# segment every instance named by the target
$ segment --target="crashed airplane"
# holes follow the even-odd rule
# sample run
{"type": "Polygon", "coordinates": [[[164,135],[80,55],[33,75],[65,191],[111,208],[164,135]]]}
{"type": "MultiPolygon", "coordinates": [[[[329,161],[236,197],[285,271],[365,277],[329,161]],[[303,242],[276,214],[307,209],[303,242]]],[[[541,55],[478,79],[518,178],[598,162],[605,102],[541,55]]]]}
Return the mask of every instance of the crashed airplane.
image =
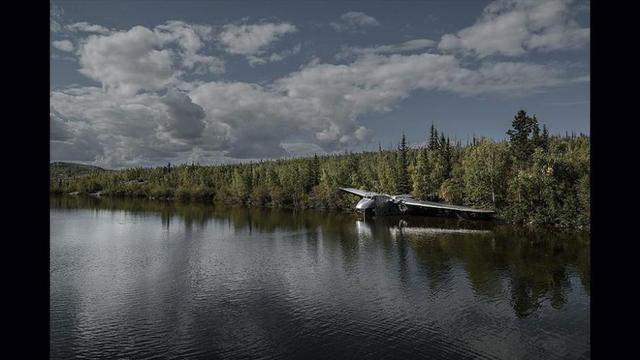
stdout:
{"type": "Polygon", "coordinates": [[[367,191],[351,188],[338,188],[342,191],[363,197],[356,205],[356,211],[362,213],[366,216],[394,216],[407,214],[408,215],[443,216],[455,216],[466,219],[491,219],[495,214],[494,210],[474,208],[413,199],[410,195],[391,195],[367,191]]]}

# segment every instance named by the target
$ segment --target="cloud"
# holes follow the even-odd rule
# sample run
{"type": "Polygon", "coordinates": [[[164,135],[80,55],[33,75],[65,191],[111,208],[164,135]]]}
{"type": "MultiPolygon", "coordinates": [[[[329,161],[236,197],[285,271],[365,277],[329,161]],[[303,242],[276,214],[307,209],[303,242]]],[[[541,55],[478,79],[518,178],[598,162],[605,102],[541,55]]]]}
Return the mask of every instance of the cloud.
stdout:
{"type": "Polygon", "coordinates": [[[62,118],[53,111],[50,114],[50,141],[64,141],[70,139],[72,135],[67,126],[62,118]]]}
{"type": "Polygon", "coordinates": [[[188,69],[195,69],[196,74],[214,73],[216,74],[224,72],[224,61],[217,57],[205,55],[199,53],[204,47],[205,41],[211,41],[213,37],[213,30],[210,26],[190,24],[180,21],[170,21],[165,24],[155,27],[154,31],[156,35],[160,37],[163,43],[168,43],[175,42],[181,50],[179,55],[182,57],[182,66],[188,69]]]}
{"type": "Polygon", "coordinates": [[[238,158],[262,158],[286,156],[288,153],[282,145],[290,138],[303,139],[309,143],[329,149],[350,143],[368,142],[373,134],[362,125],[358,124],[355,117],[341,111],[345,105],[341,104],[339,98],[343,93],[335,94],[337,100],[325,108],[322,104],[322,94],[306,94],[307,96],[293,96],[287,90],[286,80],[281,78],[281,83],[263,86],[238,82],[231,83],[219,82],[212,82],[200,85],[189,93],[194,101],[206,110],[208,123],[217,124],[226,129],[229,143],[226,148],[227,156],[238,158]]]}
{"type": "Polygon", "coordinates": [[[587,45],[590,39],[590,29],[581,27],[572,17],[572,0],[498,0],[489,4],[484,10],[482,15],[474,25],[463,29],[454,34],[447,34],[443,35],[438,46],[442,51],[460,51],[464,53],[484,57],[495,54],[507,56],[515,56],[522,55],[531,50],[544,51],[579,48],[587,45]]]}
{"type": "Polygon", "coordinates": [[[209,151],[215,150],[215,144],[226,145],[216,131],[223,131],[214,125],[208,126],[204,121],[205,114],[202,108],[192,102],[188,95],[175,90],[170,90],[163,96],[152,94],[139,94],[124,98],[109,93],[95,87],[79,87],[53,91],[50,98],[51,108],[51,136],[52,160],[70,160],[90,162],[109,167],[152,165],[162,164],[171,159],[188,157],[200,144],[210,142],[214,144],[208,146],[209,151]],[[83,154],[74,154],[75,150],[83,154]]]}
{"type": "Polygon", "coordinates": [[[52,160],[82,161],[86,161],[90,162],[94,161],[104,153],[104,149],[95,132],[88,124],[81,123],[77,123],[70,126],[69,121],[64,119],[64,116],[52,108],[50,112],[50,147],[52,160]]]}
{"type": "Polygon", "coordinates": [[[59,160],[70,161],[74,161],[93,162],[100,158],[104,155],[104,149],[97,138],[96,134],[89,129],[78,129],[75,133],[73,139],[70,141],[60,141],[52,140],[50,143],[51,160],[55,161],[59,160]]]}
{"type": "Polygon", "coordinates": [[[62,30],[62,18],[64,14],[64,9],[59,6],[55,4],[51,4],[50,9],[50,31],[54,33],[59,32],[62,30]]]}
{"type": "Polygon", "coordinates": [[[51,99],[53,118],[52,143],[56,143],[56,156],[62,156],[76,150],[94,154],[94,163],[113,166],[161,164],[171,159],[186,159],[194,156],[219,158],[221,153],[230,158],[242,159],[273,158],[292,154],[284,144],[300,143],[330,151],[371,141],[373,133],[361,120],[369,113],[391,111],[397,103],[418,90],[442,91],[467,96],[485,94],[518,95],[572,82],[563,69],[538,64],[517,62],[486,62],[473,68],[463,67],[454,56],[424,53],[411,55],[367,54],[348,64],[309,63],[298,70],[265,85],[237,82],[214,81],[193,83],[181,90],[171,88],[164,96],[153,93],[140,93],[125,97],[94,87],[52,91],[51,99]]]}
{"type": "Polygon", "coordinates": [[[328,24],[337,31],[347,31],[354,30],[366,27],[372,27],[380,25],[378,21],[374,18],[364,13],[360,12],[351,11],[341,15],[341,21],[337,22],[333,22],[328,24]]]}
{"type": "Polygon", "coordinates": [[[222,30],[218,35],[218,39],[228,53],[240,55],[260,55],[272,43],[278,40],[285,35],[296,32],[297,30],[296,26],[286,22],[280,23],[242,24],[228,24],[223,26],[222,30]]]}
{"type": "Polygon", "coordinates": [[[142,91],[157,91],[179,83],[182,75],[189,71],[198,74],[224,72],[224,62],[216,57],[200,53],[203,47],[203,40],[210,37],[211,27],[192,25],[181,22],[169,22],[166,24],[158,26],[152,30],[142,26],[136,26],[127,31],[112,32],[108,35],[91,35],[81,42],[79,53],[81,67],[79,71],[90,78],[101,83],[106,91],[126,96],[132,95],[142,91]]]}
{"type": "Polygon", "coordinates": [[[72,42],[68,40],[62,40],[58,41],[53,41],[52,44],[54,47],[62,51],[69,52],[73,51],[74,47],[72,42]]]}
{"type": "Polygon", "coordinates": [[[136,26],[128,31],[117,32],[107,36],[90,36],[80,50],[81,73],[97,81],[101,82],[106,90],[125,95],[132,95],[141,90],[158,90],[164,88],[175,79],[176,73],[173,68],[173,51],[169,49],[161,49],[162,42],[154,32],[142,26],[136,26]]]}
{"type": "Polygon", "coordinates": [[[190,92],[193,101],[203,107],[207,114],[207,123],[216,124],[218,129],[224,129],[225,136],[227,141],[224,150],[228,151],[228,156],[238,158],[264,158],[284,156],[286,152],[281,145],[281,141],[292,135],[300,132],[300,120],[297,116],[303,111],[304,104],[288,98],[261,85],[238,82],[208,82],[200,85],[190,92]]]}
{"type": "Polygon", "coordinates": [[[90,24],[86,22],[78,22],[73,24],[67,25],[66,27],[69,31],[74,32],[95,33],[105,35],[110,34],[112,31],[105,27],[100,25],[90,24]]]}
{"type": "Polygon", "coordinates": [[[248,62],[251,67],[268,63],[281,61],[285,58],[299,53],[301,49],[301,44],[297,44],[297,45],[290,49],[286,49],[280,52],[275,52],[269,55],[265,55],[261,56],[250,55],[246,57],[248,62]]]}
{"type": "Polygon", "coordinates": [[[390,111],[395,104],[417,90],[427,90],[444,91],[467,96],[485,93],[512,94],[523,94],[547,87],[556,86],[567,82],[563,71],[539,65],[524,63],[490,63],[475,69],[463,68],[454,56],[424,53],[416,55],[366,55],[347,65],[319,64],[310,65],[275,82],[273,88],[286,95],[289,100],[304,104],[300,116],[306,122],[305,127],[308,131],[313,131],[317,143],[330,149],[347,144],[367,142],[371,134],[357,122],[360,117],[366,113],[390,111]]]}
{"type": "Polygon", "coordinates": [[[317,154],[323,154],[326,152],[322,148],[315,144],[311,143],[282,143],[282,146],[289,155],[294,157],[307,156],[317,154]]]}
{"type": "Polygon", "coordinates": [[[189,69],[193,69],[195,74],[202,75],[209,73],[216,74],[221,74],[225,72],[225,62],[221,58],[217,57],[198,54],[193,54],[186,58],[183,63],[185,67],[189,69]]]}
{"type": "Polygon", "coordinates": [[[203,120],[205,113],[201,107],[193,103],[187,95],[177,92],[173,90],[169,90],[167,94],[159,100],[167,106],[168,115],[167,120],[162,126],[175,137],[182,139],[191,139],[200,137],[205,127],[203,120]]]}
{"type": "Polygon", "coordinates": [[[473,72],[466,72],[450,85],[449,91],[463,95],[477,95],[487,93],[494,93],[506,96],[522,96],[543,91],[549,88],[564,85],[575,81],[580,78],[574,78],[567,76],[564,69],[539,64],[522,62],[486,62],[473,72]]]}
{"type": "Polygon", "coordinates": [[[383,45],[371,47],[343,47],[341,52],[336,55],[337,60],[353,56],[368,54],[376,54],[397,53],[415,51],[433,47],[437,44],[435,41],[428,39],[414,39],[398,44],[383,45]]]}
{"type": "MultiPolygon", "coordinates": [[[[300,52],[301,44],[275,52],[269,49],[275,41],[298,30],[289,23],[231,24],[222,26],[216,31],[210,26],[169,21],[152,28],[137,26],[128,30],[80,34],[73,44],[67,40],[54,41],[52,46],[67,48],[79,57],[80,72],[102,84],[102,87],[73,87],[51,91],[51,145],[53,160],[77,160],[110,167],[157,165],[172,161],[192,159],[226,160],[271,158],[313,152],[329,152],[372,141],[373,133],[366,125],[367,114],[392,111],[397,104],[417,91],[438,91],[464,96],[492,94],[503,96],[524,95],[574,82],[585,81],[585,76],[568,76],[567,65],[549,65],[518,61],[461,61],[457,51],[473,51],[455,47],[456,52],[442,54],[423,52],[437,44],[430,39],[417,39],[395,44],[343,48],[344,64],[325,63],[315,59],[272,81],[259,84],[245,82],[204,79],[193,75],[224,72],[225,61],[206,52],[217,44],[227,53],[244,56],[251,66],[278,61],[300,52]]],[[[527,16],[542,29],[527,38],[526,44],[544,52],[556,43],[549,28],[559,21],[547,18],[557,10],[532,6],[527,16]]],[[[496,3],[484,11],[500,17],[513,10],[503,3],[496,3]]],[[[361,26],[374,26],[371,20],[358,20],[352,15],[343,17],[344,22],[361,26]]],[[[461,41],[466,35],[462,31],[452,40],[461,41]]]]}

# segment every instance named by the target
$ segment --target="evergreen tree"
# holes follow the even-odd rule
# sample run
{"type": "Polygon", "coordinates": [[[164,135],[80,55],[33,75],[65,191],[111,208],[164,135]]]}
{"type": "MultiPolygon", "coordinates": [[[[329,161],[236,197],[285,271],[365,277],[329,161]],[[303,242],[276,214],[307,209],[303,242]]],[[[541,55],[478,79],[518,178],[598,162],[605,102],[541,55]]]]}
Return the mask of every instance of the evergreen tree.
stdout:
{"type": "Polygon", "coordinates": [[[520,164],[528,164],[535,148],[535,144],[530,137],[538,127],[536,118],[528,116],[524,110],[520,110],[514,117],[512,124],[512,128],[506,132],[510,139],[511,150],[513,155],[520,164]]]}
{"type": "Polygon", "coordinates": [[[541,143],[541,138],[539,126],[536,116],[534,115],[532,118],[532,135],[531,139],[534,147],[540,147],[541,143]]]}
{"type": "Polygon", "coordinates": [[[542,133],[540,140],[540,147],[544,149],[546,151],[548,150],[549,136],[548,130],[546,126],[546,125],[543,124],[543,128],[542,133]]]}
{"type": "Polygon", "coordinates": [[[428,147],[430,150],[434,150],[438,148],[438,132],[433,123],[431,124],[430,131],[428,147]]]}
{"type": "Polygon", "coordinates": [[[406,141],[405,135],[403,133],[400,145],[398,149],[397,174],[397,185],[396,192],[400,194],[406,194],[410,192],[411,188],[409,183],[410,181],[408,171],[408,147],[406,141]]]}
{"type": "Polygon", "coordinates": [[[442,181],[447,180],[450,176],[452,166],[451,165],[452,155],[450,143],[449,139],[445,137],[444,133],[441,133],[440,136],[439,144],[437,149],[437,153],[441,163],[442,167],[442,181]]]}

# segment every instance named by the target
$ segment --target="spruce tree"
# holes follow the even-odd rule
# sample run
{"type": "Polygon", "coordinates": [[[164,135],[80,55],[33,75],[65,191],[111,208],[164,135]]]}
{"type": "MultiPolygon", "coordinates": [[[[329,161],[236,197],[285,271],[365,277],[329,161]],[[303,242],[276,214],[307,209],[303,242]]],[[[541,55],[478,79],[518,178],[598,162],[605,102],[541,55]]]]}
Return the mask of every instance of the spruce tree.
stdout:
{"type": "Polygon", "coordinates": [[[430,150],[434,150],[438,148],[438,133],[433,123],[431,124],[430,131],[429,142],[428,147],[430,150]]]}
{"type": "Polygon", "coordinates": [[[400,145],[398,149],[397,174],[397,186],[396,191],[400,194],[407,194],[411,189],[409,182],[408,165],[408,147],[406,141],[405,135],[403,133],[400,145]]]}
{"type": "Polygon", "coordinates": [[[520,110],[514,117],[512,124],[512,128],[506,132],[509,135],[512,154],[518,162],[525,164],[529,163],[532,155],[535,149],[535,143],[530,137],[538,127],[536,118],[528,116],[524,110],[520,110]]]}
{"type": "Polygon", "coordinates": [[[536,147],[540,147],[542,139],[541,138],[539,126],[536,116],[534,115],[532,119],[532,142],[535,148],[536,147]]]}
{"type": "Polygon", "coordinates": [[[547,127],[543,123],[543,128],[541,138],[540,145],[545,151],[548,150],[549,135],[547,127]]]}

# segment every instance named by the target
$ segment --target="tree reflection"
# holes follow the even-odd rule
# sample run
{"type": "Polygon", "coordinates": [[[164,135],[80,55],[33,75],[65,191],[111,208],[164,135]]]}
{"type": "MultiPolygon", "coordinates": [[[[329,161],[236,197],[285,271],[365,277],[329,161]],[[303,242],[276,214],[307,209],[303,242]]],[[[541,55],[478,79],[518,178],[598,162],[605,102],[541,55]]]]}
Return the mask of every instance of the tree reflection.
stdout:
{"type": "Polygon", "coordinates": [[[428,283],[430,289],[436,291],[450,286],[451,273],[451,267],[449,263],[451,259],[451,253],[446,248],[446,240],[443,238],[431,238],[426,241],[416,242],[412,242],[414,252],[419,264],[426,270],[428,283]]]}
{"type": "Polygon", "coordinates": [[[477,239],[474,241],[456,241],[460,248],[460,256],[465,259],[465,269],[475,294],[479,296],[484,296],[490,298],[499,297],[503,292],[503,287],[500,278],[500,271],[507,268],[506,250],[503,242],[498,242],[492,237],[487,239],[477,239]]]}
{"type": "Polygon", "coordinates": [[[554,309],[560,309],[566,304],[568,292],[572,290],[569,279],[572,272],[576,271],[586,292],[590,295],[590,267],[589,236],[585,233],[568,233],[539,230],[533,231],[511,227],[493,227],[490,232],[476,232],[478,229],[470,229],[469,233],[453,231],[442,223],[437,224],[425,222],[413,232],[403,231],[403,238],[408,240],[419,265],[423,268],[430,288],[436,291],[448,286],[451,279],[451,265],[454,259],[462,262],[471,286],[476,296],[492,299],[503,297],[507,285],[513,310],[518,318],[525,318],[536,312],[547,301],[554,309]]]}
{"type": "Polygon", "coordinates": [[[578,275],[582,288],[590,296],[590,239],[588,233],[568,233],[518,228],[479,222],[462,222],[454,220],[404,217],[402,224],[399,217],[389,217],[372,220],[359,220],[352,214],[333,214],[329,212],[220,207],[209,204],[182,203],[132,199],[71,197],[67,196],[59,197],[50,197],[50,207],[65,209],[123,210],[133,214],[155,213],[161,217],[163,226],[169,228],[174,217],[180,218],[187,228],[204,226],[211,221],[227,223],[237,232],[257,233],[294,233],[290,240],[305,242],[307,252],[317,260],[322,252],[341,260],[347,271],[364,258],[359,257],[361,251],[381,250],[387,262],[396,264],[400,282],[406,285],[412,273],[425,277],[429,289],[434,292],[450,288],[453,278],[452,269],[455,264],[461,264],[475,296],[492,300],[507,297],[518,318],[526,318],[537,312],[546,302],[555,309],[563,308],[567,301],[567,294],[573,290],[570,278],[574,273],[578,275]],[[412,271],[411,266],[417,266],[419,271],[412,271]],[[407,261],[413,257],[415,261],[407,261]]]}
{"type": "MultiPolygon", "coordinates": [[[[511,283],[511,296],[514,309],[519,317],[527,317],[540,308],[543,302],[548,299],[552,307],[560,310],[566,302],[567,293],[571,288],[568,271],[570,266],[578,269],[577,263],[582,254],[588,251],[588,244],[585,240],[584,236],[563,234],[556,234],[548,232],[529,232],[525,234],[521,232],[514,234],[499,234],[500,240],[509,243],[507,255],[508,259],[511,283]]],[[[582,272],[578,271],[581,278],[590,277],[590,269],[582,272]]]]}
{"type": "MultiPolygon", "coordinates": [[[[382,221],[378,221],[370,228],[377,229],[372,236],[376,237],[382,232],[379,228],[383,224],[388,227],[388,232],[400,234],[400,241],[394,242],[399,258],[400,264],[399,268],[401,281],[406,282],[407,267],[405,258],[408,253],[406,246],[409,245],[420,267],[424,269],[429,288],[433,291],[438,291],[449,287],[452,277],[452,260],[456,259],[462,262],[471,286],[476,295],[492,299],[503,297],[505,288],[509,291],[511,303],[516,315],[521,318],[525,318],[536,312],[547,301],[554,309],[561,309],[567,303],[567,294],[571,290],[570,273],[576,272],[586,293],[590,296],[590,243],[589,234],[559,232],[540,229],[534,231],[511,227],[494,227],[487,231],[480,226],[465,232],[459,232],[458,223],[431,221],[414,222],[403,230],[393,226],[394,219],[382,221]]],[[[378,237],[384,244],[388,244],[388,236],[378,237]]]]}

